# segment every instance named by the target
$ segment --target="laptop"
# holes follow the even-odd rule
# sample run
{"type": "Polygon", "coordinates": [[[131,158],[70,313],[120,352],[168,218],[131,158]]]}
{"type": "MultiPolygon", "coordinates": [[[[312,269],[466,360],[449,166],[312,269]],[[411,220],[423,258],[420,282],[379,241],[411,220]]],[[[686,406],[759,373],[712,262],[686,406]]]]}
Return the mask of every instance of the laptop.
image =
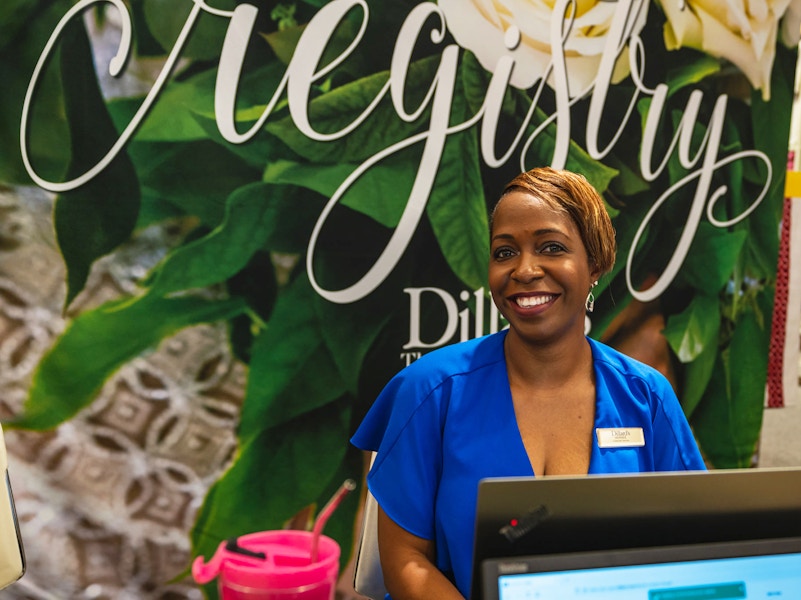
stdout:
{"type": "Polygon", "coordinates": [[[685,472],[668,472],[606,475],[499,478],[486,479],[479,482],[475,525],[471,598],[478,599],[482,593],[482,566],[485,560],[571,553],[602,552],[615,550],[801,537],[801,468],[757,468],[685,472]]]}
{"type": "Polygon", "coordinates": [[[801,598],[801,537],[778,539],[699,544],[585,553],[572,553],[485,560],[483,564],[483,600],[698,600],[762,598],[801,598]]]}

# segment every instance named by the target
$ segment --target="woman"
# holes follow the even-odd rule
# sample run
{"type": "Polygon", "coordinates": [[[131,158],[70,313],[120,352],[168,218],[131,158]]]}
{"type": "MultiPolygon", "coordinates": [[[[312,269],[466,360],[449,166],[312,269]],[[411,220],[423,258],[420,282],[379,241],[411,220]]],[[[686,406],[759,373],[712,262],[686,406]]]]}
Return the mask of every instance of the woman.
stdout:
{"type": "Polygon", "coordinates": [[[507,185],[492,214],[489,286],[495,304],[509,323],[508,330],[430,352],[395,376],[379,396],[351,441],[359,448],[378,452],[367,482],[379,505],[378,536],[384,582],[393,599],[416,598],[458,599],[469,596],[477,482],[485,477],[690,470],[704,470],[703,461],[673,389],[661,373],[585,336],[585,310],[592,310],[592,290],[599,278],[613,269],[616,248],[614,230],[601,198],[583,176],[545,167],[521,174],[507,185]]]}

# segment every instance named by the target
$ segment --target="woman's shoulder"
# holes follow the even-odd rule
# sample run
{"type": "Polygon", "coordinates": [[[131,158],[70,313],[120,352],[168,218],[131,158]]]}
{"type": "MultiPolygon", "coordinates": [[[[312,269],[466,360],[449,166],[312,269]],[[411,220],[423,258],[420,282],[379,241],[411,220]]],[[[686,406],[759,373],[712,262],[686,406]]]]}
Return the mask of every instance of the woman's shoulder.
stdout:
{"type": "Polygon", "coordinates": [[[459,376],[483,377],[486,368],[504,361],[503,348],[503,336],[502,332],[432,350],[401,370],[389,381],[371,407],[351,441],[358,447],[370,450],[377,450],[385,439],[395,440],[399,438],[409,422],[413,419],[428,424],[440,422],[443,412],[449,401],[448,383],[459,376]]]}
{"type": "Polygon", "coordinates": [[[655,368],[629,356],[599,341],[588,337],[592,349],[594,362],[601,367],[622,377],[640,379],[652,385],[660,386],[669,383],[664,375],[655,368]]]}
{"type": "Polygon", "coordinates": [[[423,376],[438,379],[446,378],[476,371],[486,366],[498,363],[504,360],[503,343],[506,331],[502,331],[466,341],[455,343],[435,349],[423,355],[408,366],[398,374],[407,377],[416,377],[423,376]]]}

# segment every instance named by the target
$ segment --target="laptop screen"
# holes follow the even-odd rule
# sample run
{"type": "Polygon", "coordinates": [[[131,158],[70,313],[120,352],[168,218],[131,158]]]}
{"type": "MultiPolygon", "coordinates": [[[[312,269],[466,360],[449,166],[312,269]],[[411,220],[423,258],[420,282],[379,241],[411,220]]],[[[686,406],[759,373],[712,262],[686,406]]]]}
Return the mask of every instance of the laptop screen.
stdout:
{"type": "Polygon", "coordinates": [[[613,552],[596,552],[490,560],[484,565],[486,586],[485,600],[712,600],[801,598],[801,537],[789,539],[637,549],[613,552]]]}
{"type": "MultiPolygon", "coordinates": [[[[486,560],[624,550],[628,548],[649,548],[797,537],[801,538],[801,468],[787,469],[755,469],[569,477],[506,478],[486,479],[479,482],[475,528],[471,598],[477,600],[483,588],[482,565],[486,560]]],[[[801,598],[801,587],[794,597],[801,598]]]]}

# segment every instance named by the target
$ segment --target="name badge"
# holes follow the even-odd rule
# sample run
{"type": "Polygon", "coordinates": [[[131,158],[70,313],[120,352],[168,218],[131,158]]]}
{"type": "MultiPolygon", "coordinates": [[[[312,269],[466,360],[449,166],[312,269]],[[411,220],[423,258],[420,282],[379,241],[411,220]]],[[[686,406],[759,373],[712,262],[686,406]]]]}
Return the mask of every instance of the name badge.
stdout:
{"type": "Polygon", "coordinates": [[[599,448],[630,447],[641,447],[645,445],[643,429],[638,427],[630,428],[597,428],[596,432],[599,448]]]}

